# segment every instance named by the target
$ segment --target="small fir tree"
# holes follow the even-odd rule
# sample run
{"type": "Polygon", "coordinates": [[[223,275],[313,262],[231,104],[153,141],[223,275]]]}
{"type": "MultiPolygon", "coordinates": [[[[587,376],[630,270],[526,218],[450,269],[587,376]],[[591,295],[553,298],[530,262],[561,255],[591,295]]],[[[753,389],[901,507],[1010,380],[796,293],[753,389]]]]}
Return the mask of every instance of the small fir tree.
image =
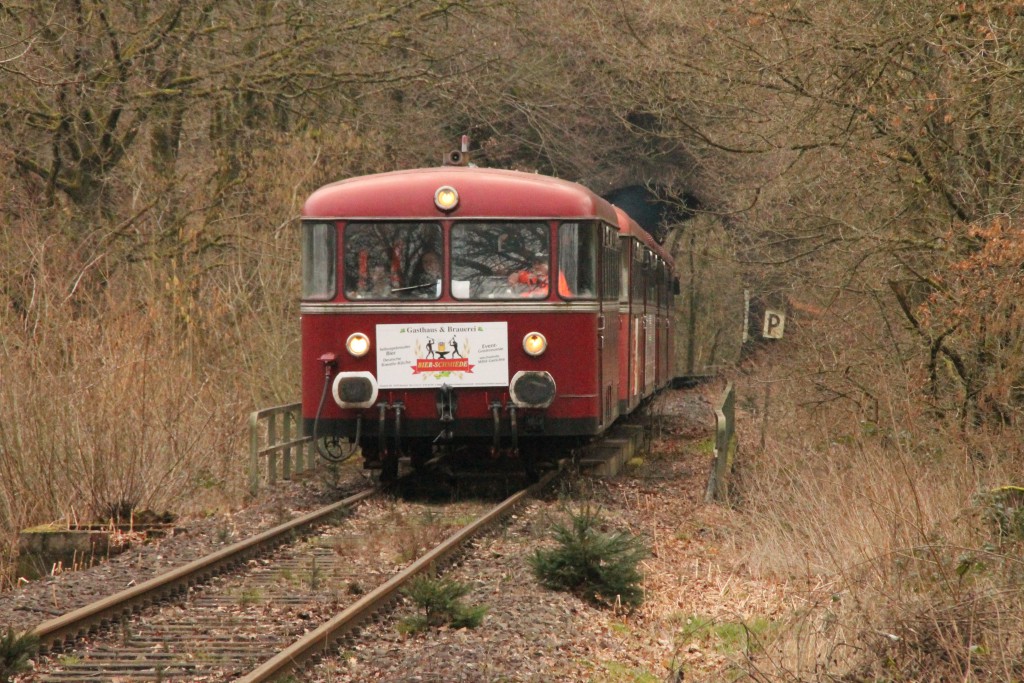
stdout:
{"type": "Polygon", "coordinates": [[[19,636],[12,628],[8,628],[5,634],[0,640],[0,682],[7,683],[16,675],[27,670],[30,657],[38,650],[39,642],[37,638],[27,634],[19,636]]]}
{"type": "Polygon", "coordinates": [[[418,606],[424,610],[423,614],[410,617],[402,622],[402,628],[407,632],[418,632],[430,627],[449,626],[456,628],[474,628],[480,625],[489,608],[482,606],[466,606],[461,600],[470,590],[470,586],[456,581],[421,575],[411,579],[409,586],[402,592],[418,606]]]}
{"type": "Polygon", "coordinates": [[[555,524],[552,532],[559,546],[549,550],[538,549],[529,559],[533,571],[543,585],[552,589],[569,591],[597,604],[613,605],[619,603],[631,608],[638,606],[643,602],[643,592],[640,585],[642,577],[637,568],[638,563],[648,555],[649,551],[642,539],[627,532],[606,534],[599,531],[600,516],[589,508],[571,516],[571,525],[555,524]]]}

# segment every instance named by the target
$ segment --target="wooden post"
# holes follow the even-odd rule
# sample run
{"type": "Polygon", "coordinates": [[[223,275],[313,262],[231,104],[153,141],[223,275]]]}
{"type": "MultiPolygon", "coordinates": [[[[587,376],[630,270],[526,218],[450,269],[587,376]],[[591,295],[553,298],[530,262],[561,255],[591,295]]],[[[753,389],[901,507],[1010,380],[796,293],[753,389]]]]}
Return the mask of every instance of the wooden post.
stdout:
{"type": "Polygon", "coordinates": [[[249,484],[250,494],[254,495],[258,492],[260,476],[259,469],[259,440],[258,436],[259,422],[259,412],[257,411],[250,414],[249,424],[250,434],[249,480],[249,484]]]}
{"type": "Polygon", "coordinates": [[[291,446],[292,426],[294,419],[294,413],[290,410],[283,413],[283,431],[282,438],[284,443],[289,444],[283,451],[283,469],[282,476],[284,480],[291,480],[292,476],[292,459],[293,447],[291,446]]]}
{"type": "MultiPolygon", "coordinates": [[[[299,444],[296,454],[296,472],[304,472],[307,468],[312,466],[312,462],[306,458],[306,444],[304,442],[299,444]]],[[[303,423],[300,410],[296,407],[296,435],[300,440],[305,436],[303,423]]]]}
{"type": "MultiPolygon", "coordinates": [[[[267,425],[268,434],[267,438],[268,446],[272,446],[278,443],[277,438],[277,412],[268,415],[268,427],[267,425]]],[[[277,479],[277,451],[273,450],[268,453],[268,484],[272,485],[276,483],[277,479]]]]}

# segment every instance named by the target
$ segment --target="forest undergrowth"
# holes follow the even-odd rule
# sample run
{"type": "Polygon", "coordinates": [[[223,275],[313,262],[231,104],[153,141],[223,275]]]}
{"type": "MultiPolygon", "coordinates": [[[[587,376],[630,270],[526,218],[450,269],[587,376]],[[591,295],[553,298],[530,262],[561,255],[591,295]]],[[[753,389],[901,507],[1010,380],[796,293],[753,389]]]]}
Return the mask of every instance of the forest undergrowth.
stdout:
{"type": "Polygon", "coordinates": [[[856,362],[840,327],[829,313],[797,330],[783,345],[757,353],[737,378],[741,400],[740,428],[743,455],[740,482],[744,527],[735,530],[735,549],[754,574],[774,577],[790,585],[794,608],[769,641],[748,653],[747,672],[756,681],[997,681],[1020,680],[1024,626],[1019,617],[1024,607],[1024,491],[1016,484],[1021,481],[1020,432],[1008,425],[971,425],[920,400],[921,377],[907,366],[879,361],[876,385],[869,391],[837,390],[844,362],[856,362]]]}
{"type": "Polygon", "coordinates": [[[788,314],[784,339],[729,371],[739,386],[743,459],[739,508],[749,523],[733,539],[749,570],[806,587],[800,603],[773,641],[750,651],[749,672],[756,680],[1021,680],[1024,486],[1024,225],[1021,215],[1024,151],[1020,40],[1024,11],[1020,2],[825,0],[816,3],[634,0],[613,3],[404,2],[382,10],[379,3],[129,3],[100,0],[89,3],[8,3],[0,14],[3,135],[0,144],[0,584],[6,580],[18,529],[39,522],[100,520],[142,509],[201,515],[245,502],[244,423],[249,410],[295,401],[298,393],[298,219],[304,197],[324,183],[360,174],[433,165],[467,133],[474,164],[544,173],[579,182],[600,193],[630,188],[681,271],[678,365],[701,372],[728,366],[741,333],[741,292],[754,302],[747,332],[756,332],[765,307],[788,314]]]}

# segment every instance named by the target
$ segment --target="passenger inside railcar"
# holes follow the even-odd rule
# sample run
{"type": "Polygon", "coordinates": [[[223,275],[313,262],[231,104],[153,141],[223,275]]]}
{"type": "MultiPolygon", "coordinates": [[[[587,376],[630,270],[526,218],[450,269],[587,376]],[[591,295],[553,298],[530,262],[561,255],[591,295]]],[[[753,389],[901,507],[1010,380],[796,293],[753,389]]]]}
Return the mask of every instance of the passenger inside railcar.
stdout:
{"type": "Polygon", "coordinates": [[[391,287],[391,280],[384,266],[378,263],[371,268],[369,277],[361,293],[371,298],[383,298],[389,295],[391,287]]]}
{"type": "Polygon", "coordinates": [[[345,227],[344,242],[345,296],[350,299],[405,299],[410,298],[437,299],[441,294],[442,265],[441,254],[443,243],[440,224],[434,223],[352,222],[345,227]]]}
{"type": "Polygon", "coordinates": [[[511,274],[507,279],[513,292],[521,297],[530,298],[541,298],[547,296],[549,279],[549,266],[547,260],[538,257],[529,268],[520,270],[511,274]]]}
{"type": "Polygon", "coordinates": [[[414,296],[430,298],[440,296],[442,283],[442,262],[440,257],[435,251],[426,251],[420,258],[419,263],[412,276],[409,284],[402,288],[414,296]]]}

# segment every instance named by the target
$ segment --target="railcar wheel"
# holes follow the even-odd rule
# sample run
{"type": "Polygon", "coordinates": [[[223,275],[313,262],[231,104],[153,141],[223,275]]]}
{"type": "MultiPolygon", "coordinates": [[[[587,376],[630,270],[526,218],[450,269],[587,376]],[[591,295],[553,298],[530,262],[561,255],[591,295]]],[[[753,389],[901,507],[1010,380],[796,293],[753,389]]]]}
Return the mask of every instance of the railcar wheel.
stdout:
{"type": "Polygon", "coordinates": [[[383,483],[392,483],[398,479],[399,461],[398,455],[394,453],[389,453],[381,459],[381,464],[380,481],[383,483]]]}
{"type": "Polygon", "coordinates": [[[370,442],[363,445],[362,450],[364,461],[363,465],[364,469],[371,470],[375,480],[384,483],[390,483],[398,479],[399,458],[397,453],[389,453],[385,455],[381,455],[374,440],[370,440],[370,442]]]}
{"type": "Polygon", "coordinates": [[[370,470],[379,468],[380,460],[378,451],[375,445],[367,444],[363,443],[360,448],[363,459],[363,467],[370,470]]]}
{"type": "Polygon", "coordinates": [[[408,446],[409,450],[411,465],[417,472],[421,472],[433,456],[433,446],[431,441],[427,440],[410,442],[408,446]]]}
{"type": "Polygon", "coordinates": [[[540,478],[540,474],[538,465],[539,459],[536,447],[528,445],[520,449],[520,457],[526,479],[529,484],[536,483],[540,478]]]}

